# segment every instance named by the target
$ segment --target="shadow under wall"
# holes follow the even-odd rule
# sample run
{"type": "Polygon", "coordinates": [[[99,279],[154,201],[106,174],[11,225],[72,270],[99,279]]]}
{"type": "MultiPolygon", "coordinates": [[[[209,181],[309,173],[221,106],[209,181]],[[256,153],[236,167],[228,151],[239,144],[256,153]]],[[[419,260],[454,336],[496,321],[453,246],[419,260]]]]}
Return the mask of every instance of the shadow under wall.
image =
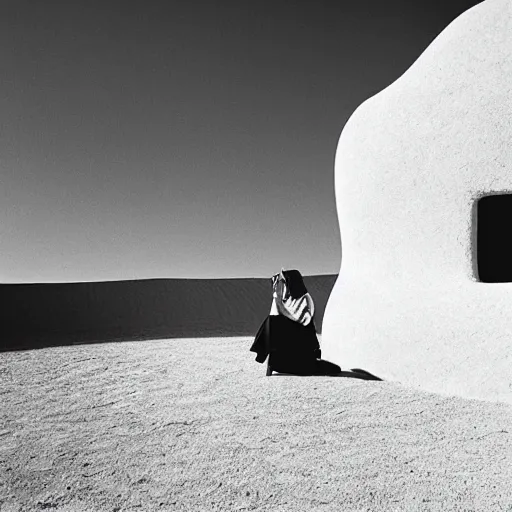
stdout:
{"type": "MultiPolygon", "coordinates": [[[[0,302],[3,317],[0,344],[0,351],[17,350],[63,345],[172,338],[228,336],[253,336],[268,314],[271,303],[271,288],[269,279],[216,279],[212,280],[186,279],[155,279],[151,280],[75,283],[29,284],[0,284],[0,302]]],[[[317,329],[321,333],[323,317],[328,298],[336,280],[336,275],[304,276],[305,283],[316,304],[315,322],[317,329]]]]}

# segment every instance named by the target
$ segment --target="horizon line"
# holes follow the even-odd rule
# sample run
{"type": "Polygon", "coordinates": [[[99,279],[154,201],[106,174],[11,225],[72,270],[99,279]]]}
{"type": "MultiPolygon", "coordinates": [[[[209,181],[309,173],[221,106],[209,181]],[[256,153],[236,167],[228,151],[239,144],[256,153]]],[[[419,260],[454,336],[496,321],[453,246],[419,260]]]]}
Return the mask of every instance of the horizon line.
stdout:
{"type": "MultiPolygon", "coordinates": [[[[137,282],[160,281],[224,281],[247,280],[267,280],[271,277],[230,277],[208,278],[182,277],[156,277],[154,278],[126,279],[119,279],[95,281],[62,281],[14,282],[0,282],[0,286],[19,286],[42,285],[61,285],[84,284],[96,284],[119,283],[137,282]]],[[[337,276],[339,272],[335,273],[303,274],[303,277],[324,277],[337,276]]]]}

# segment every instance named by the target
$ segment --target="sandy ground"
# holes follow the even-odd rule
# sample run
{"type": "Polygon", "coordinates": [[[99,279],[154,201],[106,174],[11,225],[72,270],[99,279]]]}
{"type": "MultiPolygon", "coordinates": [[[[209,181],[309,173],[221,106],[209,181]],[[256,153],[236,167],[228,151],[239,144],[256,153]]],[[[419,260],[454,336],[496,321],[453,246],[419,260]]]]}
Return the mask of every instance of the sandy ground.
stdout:
{"type": "Polygon", "coordinates": [[[406,389],[395,383],[363,381],[342,378],[277,376],[265,377],[265,370],[248,350],[251,338],[213,338],[71,346],[0,354],[0,512],[33,510],[86,511],[164,510],[217,511],[257,510],[262,511],[512,511],[512,406],[452,398],[406,389]]]}
{"type": "MultiPolygon", "coordinates": [[[[109,341],[124,341],[178,338],[232,337],[254,335],[270,310],[273,296],[269,278],[199,279],[157,279],[99,282],[0,284],[0,302],[3,314],[0,341],[0,351],[27,349],[109,341]]],[[[317,330],[321,333],[325,308],[337,275],[304,276],[304,281],[315,302],[315,323],[317,330]]]]}

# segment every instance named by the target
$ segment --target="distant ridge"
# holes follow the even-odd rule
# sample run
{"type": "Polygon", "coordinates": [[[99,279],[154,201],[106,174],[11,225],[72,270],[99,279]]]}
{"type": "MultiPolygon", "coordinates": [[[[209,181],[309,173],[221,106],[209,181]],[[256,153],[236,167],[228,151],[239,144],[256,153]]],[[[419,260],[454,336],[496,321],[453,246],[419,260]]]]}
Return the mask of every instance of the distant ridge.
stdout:
{"type": "MultiPolygon", "coordinates": [[[[262,278],[229,279],[158,279],[103,282],[26,284],[0,284],[0,299],[3,320],[0,345],[0,351],[16,350],[69,344],[168,338],[253,335],[269,312],[271,301],[270,280],[262,278]]],[[[324,310],[337,275],[304,276],[305,283],[315,302],[316,309],[315,320],[317,330],[321,332],[324,310]]]]}

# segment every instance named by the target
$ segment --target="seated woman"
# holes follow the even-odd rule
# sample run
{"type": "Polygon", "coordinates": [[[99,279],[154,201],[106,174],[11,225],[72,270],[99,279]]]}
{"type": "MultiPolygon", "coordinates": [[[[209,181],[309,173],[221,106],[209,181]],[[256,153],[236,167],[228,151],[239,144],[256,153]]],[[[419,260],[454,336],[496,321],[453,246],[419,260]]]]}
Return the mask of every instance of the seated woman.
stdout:
{"type": "Polygon", "coordinates": [[[270,313],[260,328],[250,349],[257,353],[256,361],[263,363],[269,356],[267,375],[271,375],[273,371],[280,373],[285,373],[299,375],[340,375],[341,369],[338,365],[321,359],[321,352],[313,319],[314,313],[314,303],[305,286],[302,276],[298,270],[287,270],[276,274],[271,278],[273,293],[273,300],[270,313]]]}

